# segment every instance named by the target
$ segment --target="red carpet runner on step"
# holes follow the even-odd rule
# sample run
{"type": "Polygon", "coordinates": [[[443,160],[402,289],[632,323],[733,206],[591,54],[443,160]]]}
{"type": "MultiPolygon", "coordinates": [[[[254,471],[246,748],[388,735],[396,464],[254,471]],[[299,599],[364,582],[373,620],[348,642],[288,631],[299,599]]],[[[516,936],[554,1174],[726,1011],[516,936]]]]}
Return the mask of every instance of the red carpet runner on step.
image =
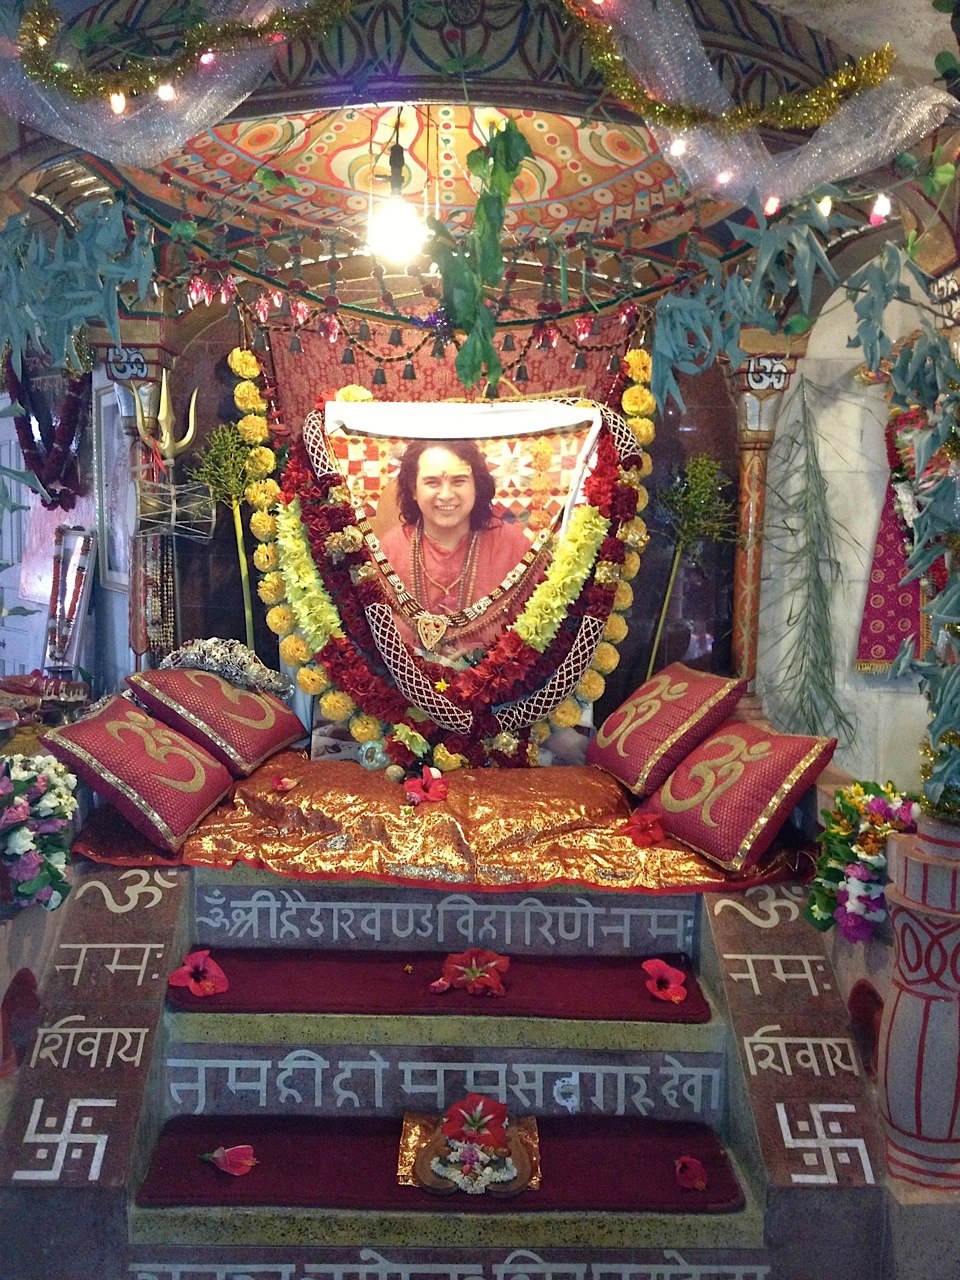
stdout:
{"type": "Polygon", "coordinates": [[[679,1003],[654,997],[646,987],[652,976],[642,968],[644,956],[513,957],[504,981],[505,997],[471,995],[455,988],[440,994],[429,991],[429,984],[440,977],[445,953],[401,952],[237,950],[211,949],[211,957],[224,969],[230,984],[229,991],[206,997],[194,997],[186,987],[168,988],[168,1002],[177,1009],[206,1013],[302,1013],[380,1015],[510,1016],[686,1023],[702,1023],[710,1020],[710,1009],[686,956],[667,953],[660,958],[684,973],[687,997],[679,1003]]]}
{"type": "Polygon", "coordinates": [[[162,1132],[136,1203],[144,1207],[203,1206],[232,1207],[277,1206],[350,1210],[479,1213],[588,1212],[729,1212],[743,1207],[743,1194],[723,1148],[709,1127],[699,1122],[669,1122],[630,1117],[551,1117],[538,1119],[542,1187],[503,1201],[487,1195],[439,1197],[415,1187],[398,1185],[396,1173],[402,1119],[245,1116],[181,1116],[170,1120],[162,1132]],[[246,1176],[232,1177],[200,1159],[203,1154],[241,1143],[252,1143],[258,1162],[246,1176]],[[678,1186],[674,1161],[691,1156],[702,1162],[707,1182],[703,1190],[678,1186]]]}

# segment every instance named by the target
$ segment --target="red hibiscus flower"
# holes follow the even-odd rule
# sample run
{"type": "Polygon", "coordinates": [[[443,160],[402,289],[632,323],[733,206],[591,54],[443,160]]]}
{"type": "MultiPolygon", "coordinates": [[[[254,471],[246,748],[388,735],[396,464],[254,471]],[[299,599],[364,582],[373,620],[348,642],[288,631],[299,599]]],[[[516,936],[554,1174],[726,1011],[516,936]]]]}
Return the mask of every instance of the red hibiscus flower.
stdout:
{"type": "Polygon", "coordinates": [[[685,983],[685,975],[683,971],[675,968],[662,960],[655,958],[642,962],[641,968],[651,976],[644,985],[654,998],[675,1003],[683,1002],[687,997],[688,993],[685,983]]]}
{"type": "Polygon", "coordinates": [[[508,971],[510,963],[509,958],[481,948],[472,948],[462,953],[449,954],[444,962],[441,978],[430,984],[430,991],[441,993],[451,988],[465,989],[470,995],[483,995],[504,996],[506,993],[502,983],[502,975],[508,971]]]}
{"type": "Polygon", "coordinates": [[[214,1165],[219,1169],[232,1176],[242,1176],[248,1174],[258,1162],[253,1155],[253,1146],[246,1144],[233,1146],[229,1148],[219,1147],[214,1152],[202,1154],[199,1158],[214,1165]]]}
{"type": "Polygon", "coordinates": [[[618,834],[629,835],[635,844],[640,847],[647,847],[655,845],[665,837],[661,821],[663,815],[659,807],[651,804],[635,808],[626,823],[618,829],[618,834]]]}
{"type": "Polygon", "coordinates": [[[681,1156],[675,1160],[675,1174],[677,1185],[682,1188],[687,1189],[705,1190],[707,1186],[707,1179],[705,1169],[699,1160],[691,1156],[681,1156]]]}
{"type": "Polygon", "coordinates": [[[227,991],[229,987],[229,982],[223,969],[215,962],[209,958],[209,950],[200,950],[187,955],[179,968],[168,976],[168,985],[176,987],[187,987],[194,996],[203,997],[227,991]]]}
{"type": "Polygon", "coordinates": [[[448,1108],[444,1115],[442,1131],[445,1136],[451,1139],[490,1148],[503,1148],[506,1144],[505,1130],[507,1115],[506,1105],[481,1094],[471,1093],[464,1099],[448,1108]]]}
{"type": "Polygon", "coordinates": [[[413,806],[425,802],[436,802],[444,800],[447,796],[449,787],[441,772],[433,767],[425,766],[421,777],[409,779],[404,783],[407,799],[413,806]]]}

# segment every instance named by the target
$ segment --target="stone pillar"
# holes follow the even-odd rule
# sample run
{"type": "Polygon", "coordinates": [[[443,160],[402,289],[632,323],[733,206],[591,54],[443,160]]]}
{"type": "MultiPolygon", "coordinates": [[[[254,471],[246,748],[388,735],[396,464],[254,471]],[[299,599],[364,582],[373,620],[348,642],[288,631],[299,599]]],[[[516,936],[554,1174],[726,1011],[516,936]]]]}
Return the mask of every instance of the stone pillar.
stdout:
{"type": "Polygon", "coordinates": [[[805,345],[756,330],[743,330],[740,337],[741,346],[748,354],[747,360],[730,378],[736,402],[738,427],[739,478],[738,538],[735,558],[732,644],[734,663],[738,675],[753,684],[756,677],[762,554],[768,453],[773,441],[775,421],[799,355],[803,354],[805,345]]]}
{"type": "Polygon", "coordinates": [[[878,1072],[880,1111],[886,1140],[888,1168],[892,1176],[914,1185],[951,1191],[960,1191],[960,826],[922,817],[917,835],[891,836],[887,849],[890,881],[885,891],[894,933],[895,954],[891,993],[884,1007],[880,1033],[878,1072]]]}

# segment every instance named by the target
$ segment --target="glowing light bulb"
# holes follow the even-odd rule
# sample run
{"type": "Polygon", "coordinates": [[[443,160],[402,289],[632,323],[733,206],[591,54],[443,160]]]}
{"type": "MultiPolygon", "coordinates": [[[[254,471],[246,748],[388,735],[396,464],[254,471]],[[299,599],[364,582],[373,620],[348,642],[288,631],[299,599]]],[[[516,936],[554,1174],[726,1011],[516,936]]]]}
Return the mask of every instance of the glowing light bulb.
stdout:
{"type": "Polygon", "coordinates": [[[877,196],[869,217],[870,224],[875,227],[881,225],[890,214],[892,207],[889,197],[884,192],[880,192],[877,196]]]}
{"type": "Polygon", "coordinates": [[[728,170],[724,170],[717,174],[716,180],[718,185],[726,185],[731,181],[733,174],[728,170]]]}
{"type": "Polygon", "coordinates": [[[38,35],[36,39],[37,46],[40,48],[44,48],[47,45],[48,41],[46,37],[42,35],[38,35]]]}
{"type": "Polygon", "coordinates": [[[668,150],[669,154],[676,157],[680,157],[687,153],[688,146],[687,142],[683,137],[678,137],[671,142],[668,150]]]}
{"type": "Polygon", "coordinates": [[[199,56],[199,63],[204,66],[210,66],[215,62],[216,56],[214,52],[209,49],[199,56]]]}
{"type": "Polygon", "coordinates": [[[121,92],[115,92],[110,95],[109,101],[112,110],[116,115],[120,115],[124,113],[126,105],[125,95],[121,92]]]}
{"type": "Polygon", "coordinates": [[[172,84],[164,82],[158,85],[156,92],[158,97],[163,101],[168,102],[175,100],[176,96],[175,90],[172,84]]]}
{"type": "Polygon", "coordinates": [[[832,196],[826,195],[816,202],[816,207],[823,217],[828,217],[832,210],[832,196]]]}
{"type": "Polygon", "coordinates": [[[375,206],[369,217],[367,231],[367,245],[371,253],[377,258],[393,264],[407,264],[417,257],[425,241],[427,231],[414,206],[398,195],[392,195],[375,206]]]}
{"type": "Polygon", "coordinates": [[[764,214],[768,217],[772,217],[780,210],[781,204],[780,198],[774,194],[766,198],[763,208],[764,214]]]}

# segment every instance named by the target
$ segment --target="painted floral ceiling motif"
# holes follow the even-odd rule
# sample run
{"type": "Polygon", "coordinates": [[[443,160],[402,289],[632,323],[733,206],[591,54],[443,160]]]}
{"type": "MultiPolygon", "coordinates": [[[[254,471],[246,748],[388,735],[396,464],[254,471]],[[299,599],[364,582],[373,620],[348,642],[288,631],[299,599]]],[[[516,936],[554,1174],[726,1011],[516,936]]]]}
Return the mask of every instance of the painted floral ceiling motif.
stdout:
{"type": "MultiPolygon", "coordinates": [[[[91,158],[88,164],[114,184],[122,185],[165,226],[194,221],[200,226],[223,225],[229,251],[314,231],[346,233],[344,249],[363,246],[370,206],[390,194],[388,153],[395,138],[404,149],[403,197],[422,213],[437,217],[453,229],[471,224],[478,188],[466,159],[506,117],[498,109],[449,104],[350,108],[307,114],[286,113],[248,120],[229,120],[200,134],[153,171],[119,170],[91,158]]],[[[676,240],[694,228],[722,254],[732,239],[724,220],[735,212],[734,206],[710,199],[690,200],[644,126],[600,119],[585,122],[567,115],[525,109],[509,111],[535,152],[523,165],[505,217],[505,251],[549,240],[561,249],[588,246],[593,238],[603,242],[599,253],[623,258],[642,275],[658,262],[673,262],[676,240]]],[[[582,255],[571,268],[582,269],[582,255]]]]}

